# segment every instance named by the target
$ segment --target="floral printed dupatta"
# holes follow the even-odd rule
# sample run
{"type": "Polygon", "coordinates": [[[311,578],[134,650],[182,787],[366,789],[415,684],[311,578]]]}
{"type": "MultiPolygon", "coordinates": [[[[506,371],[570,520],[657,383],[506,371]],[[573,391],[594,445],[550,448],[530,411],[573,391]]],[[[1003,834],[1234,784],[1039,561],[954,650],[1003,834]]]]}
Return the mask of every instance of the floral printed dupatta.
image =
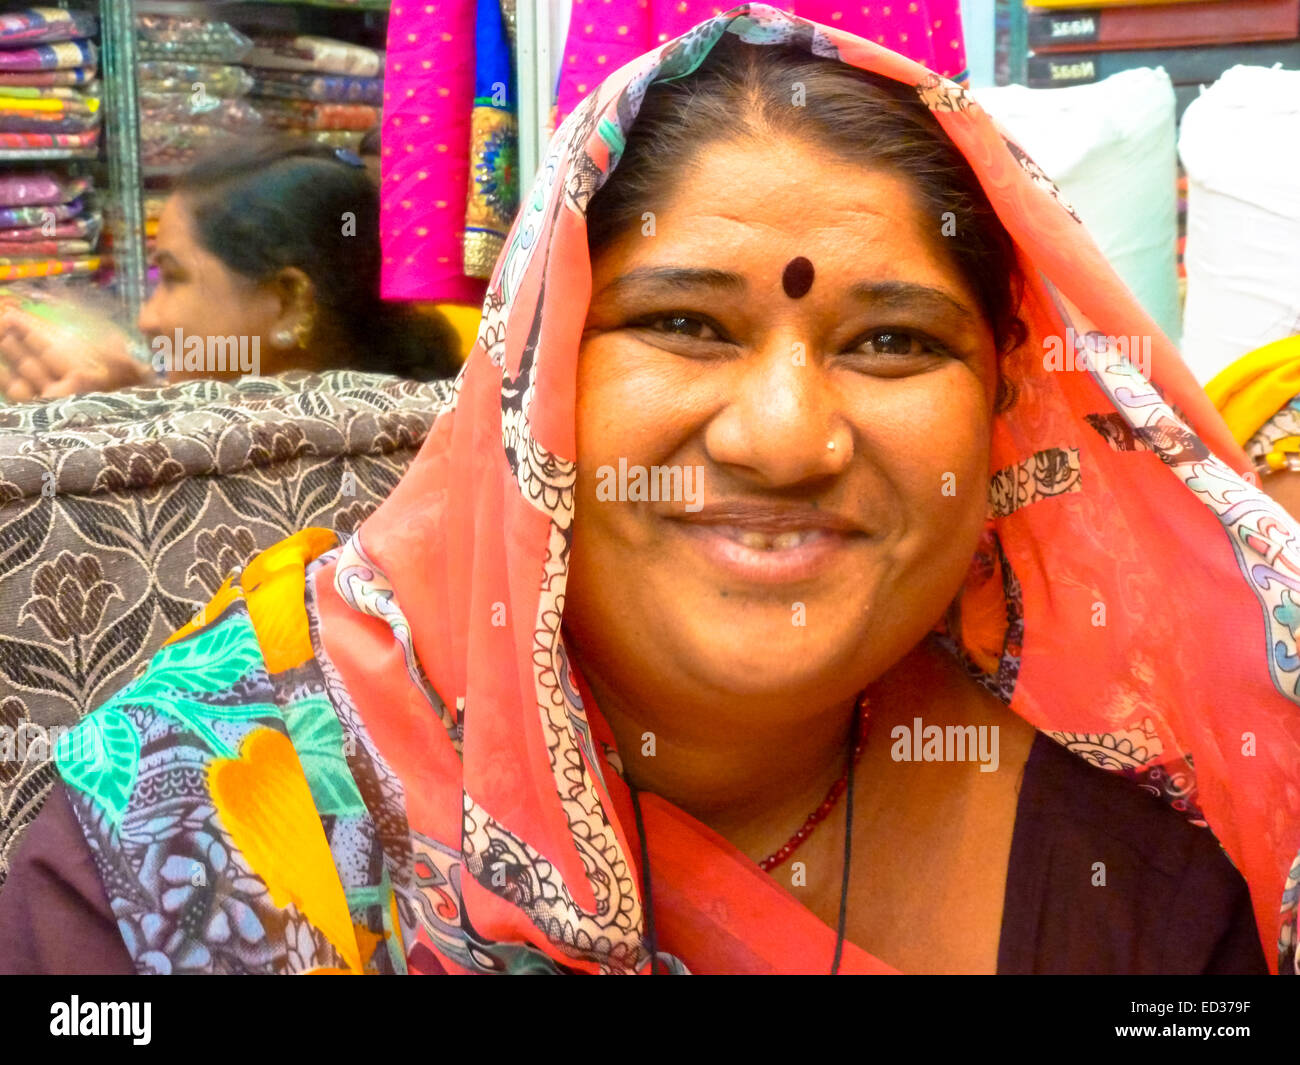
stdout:
{"type": "MultiPolygon", "coordinates": [[[[1030,337],[1001,363],[1011,402],[994,425],[987,534],[962,593],[962,626],[947,637],[972,674],[1014,711],[1088,761],[1131,777],[1213,831],[1249,884],[1266,952],[1293,969],[1300,827],[1299,564],[1293,520],[1240,476],[1246,459],[1177,354],[1106,263],[1057,189],[958,86],[879,46],[759,4],[744,4],[697,27],[611,75],[561,126],[496,263],[475,348],[419,457],[391,496],[345,545],[310,530],[261,555],[210,606],[205,626],[180,633],[145,675],[82,726],[100,732],[99,761],[68,746],[59,761],[133,955],[141,969],[628,972],[648,969],[637,832],[610,733],[566,655],[561,629],[574,508],[576,360],[591,289],[585,209],[618,160],[648,85],[692,72],[724,32],[756,44],[785,43],[912,85],[971,164],[1018,249],[1028,281],[1022,313],[1030,337]],[[1117,337],[1151,337],[1150,377],[1109,355],[1117,337]],[[1062,366],[1045,357],[1053,343],[1094,355],[1062,366]]],[[[649,795],[643,804],[660,946],[670,967],[698,972],[827,971],[835,936],[741,854],[680,811],[649,795]]],[[[844,971],[885,971],[883,964],[849,945],[844,971]]]]}

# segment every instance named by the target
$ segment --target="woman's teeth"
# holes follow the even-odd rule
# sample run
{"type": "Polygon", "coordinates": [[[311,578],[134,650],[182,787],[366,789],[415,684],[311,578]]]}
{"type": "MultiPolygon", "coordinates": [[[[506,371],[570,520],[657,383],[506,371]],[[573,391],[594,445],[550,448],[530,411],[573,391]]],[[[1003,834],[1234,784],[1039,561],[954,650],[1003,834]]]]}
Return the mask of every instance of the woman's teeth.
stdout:
{"type": "Polygon", "coordinates": [[[773,535],[732,527],[719,527],[718,531],[728,538],[751,550],[764,551],[781,551],[793,549],[804,544],[819,535],[820,530],[812,529],[788,532],[773,535]]]}

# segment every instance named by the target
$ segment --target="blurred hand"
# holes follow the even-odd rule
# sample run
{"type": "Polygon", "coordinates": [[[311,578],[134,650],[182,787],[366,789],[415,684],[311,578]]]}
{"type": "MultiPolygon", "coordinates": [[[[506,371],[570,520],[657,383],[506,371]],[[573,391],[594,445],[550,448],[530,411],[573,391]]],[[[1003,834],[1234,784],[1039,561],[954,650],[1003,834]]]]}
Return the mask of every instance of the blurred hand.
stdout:
{"type": "Polygon", "coordinates": [[[20,308],[10,306],[0,309],[0,395],[13,402],[53,398],[98,391],[108,391],[158,381],[152,369],[129,354],[125,334],[107,322],[102,333],[90,338],[77,331],[59,326],[20,308]]]}

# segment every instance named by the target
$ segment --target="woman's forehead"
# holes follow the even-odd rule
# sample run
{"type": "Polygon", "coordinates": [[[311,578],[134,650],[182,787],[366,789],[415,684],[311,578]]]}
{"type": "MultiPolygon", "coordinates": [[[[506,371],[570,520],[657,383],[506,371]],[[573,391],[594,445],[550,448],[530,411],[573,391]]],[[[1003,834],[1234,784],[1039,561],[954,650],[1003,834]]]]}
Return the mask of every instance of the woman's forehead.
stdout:
{"type": "MultiPolygon", "coordinates": [[[[942,216],[926,211],[908,179],[886,170],[847,163],[798,142],[779,140],[721,145],[698,156],[663,202],[642,212],[640,226],[627,232],[593,262],[594,293],[623,276],[634,275],[660,286],[673,281],[666,269],[686,266],[728,274],[746,287],[756,282],[783,289],[790,263],[804,259],[810,268],[799,267],[796,288],[802,294],[821,285],[846,285],[863,277],[917,278],[965,293],[966,287],[944,244],[942,216]]],[[[703,280],[678,276],[676,285],[703,280]]]]}

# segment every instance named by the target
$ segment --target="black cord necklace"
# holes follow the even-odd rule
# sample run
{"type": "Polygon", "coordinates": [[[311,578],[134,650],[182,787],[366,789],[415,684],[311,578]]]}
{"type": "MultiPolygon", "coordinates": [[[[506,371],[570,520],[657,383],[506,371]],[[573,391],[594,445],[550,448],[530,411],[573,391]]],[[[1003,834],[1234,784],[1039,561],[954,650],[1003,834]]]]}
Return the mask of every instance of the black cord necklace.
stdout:
{"type": "Polygon", "coordinates": [[[629,782],[629,787],[634,807],[635,822],[640,842],[643,888],[642,888],[645,905],[647,945],[650,953],[651,975],[657,974],[657,938],[654,920],[650,865],[643,818],[639,796],[639,790],[629,782]]]}
{"type": "Polygon", "coordinates": [[[851,746],[848,759],[846,795],[846,823],[840,905],[837,926],[837,935],[835,951],[830,975],[838,975],[846,931],[852,848],[852,832],[854,805],[854,774],[856,762],[851,746]]]}
{"type": "MultiPolygon", "coordinates": [[[[841,893],[838,916],[836,943],[830,974],[838,975],[846,932],[852,849],[852,833],[854,802],[854,782],[856,733],[859,726],[855,721],[847,756],[846,817],[841,893]]],[[[629,782],[629,786],[640,845],[643,887],[642,891],[645,903],[646,925],[646,945],[650,954],[651,975],[657,975],[658,948],[653,906],[650,863],[638,788],[629,782]]]]}

